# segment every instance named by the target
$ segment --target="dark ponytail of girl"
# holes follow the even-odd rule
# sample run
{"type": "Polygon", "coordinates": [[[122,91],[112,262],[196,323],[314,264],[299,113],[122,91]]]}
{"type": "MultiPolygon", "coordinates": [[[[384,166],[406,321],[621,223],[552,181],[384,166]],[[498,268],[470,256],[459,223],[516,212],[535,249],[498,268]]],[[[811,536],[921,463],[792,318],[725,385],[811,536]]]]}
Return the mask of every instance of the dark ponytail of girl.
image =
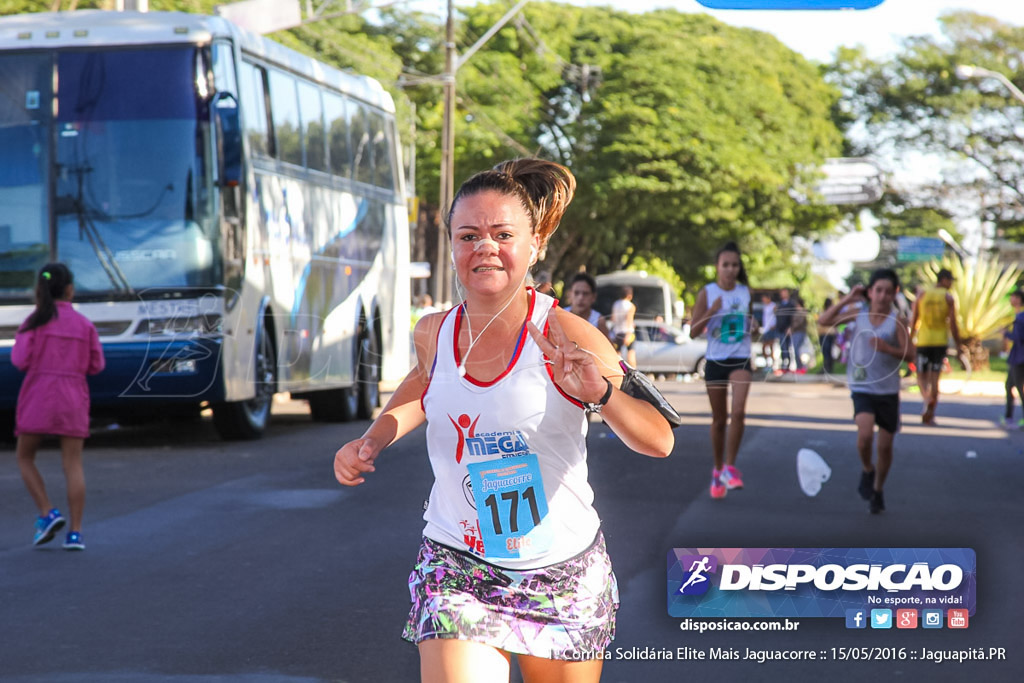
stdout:
{"type": "Polygon", "coordinates": [[[38,274],[35,293],[36,303],[36,309],[26,320],[19,331],[29,331],[45,324],[58,315],[56,302],[63,298],[68,286],[73,284],[73,276],[70,270],[62,263],[50,263],[43,267],[38,274]]]}
{"type": "Polygon", "coordinates": [[[722,253],[729,252],[736,254],[740,264],[740,268],[737,280],[745,286],[749,286],[748,276],[743,263],[742,255],[738,246],[735,242],[730,241],[725,244],[716,252],[715,259],[716,266],[722,253]]]}

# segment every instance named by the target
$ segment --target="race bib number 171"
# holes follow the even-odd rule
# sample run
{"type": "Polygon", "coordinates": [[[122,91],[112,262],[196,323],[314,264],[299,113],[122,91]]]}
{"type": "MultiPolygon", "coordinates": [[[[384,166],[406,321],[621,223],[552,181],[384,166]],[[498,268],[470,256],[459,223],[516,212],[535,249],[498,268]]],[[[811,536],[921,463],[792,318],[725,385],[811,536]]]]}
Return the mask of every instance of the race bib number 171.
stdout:
{"type": "Polygon", "coordinates": [[[500,558],[520,558],[542,553],[550,546],[549,534],[538,527],[547,513],[546,499],[537,454],[530,453],[522,456],[469,464],[468,469],[486,556],[500,558]]]}

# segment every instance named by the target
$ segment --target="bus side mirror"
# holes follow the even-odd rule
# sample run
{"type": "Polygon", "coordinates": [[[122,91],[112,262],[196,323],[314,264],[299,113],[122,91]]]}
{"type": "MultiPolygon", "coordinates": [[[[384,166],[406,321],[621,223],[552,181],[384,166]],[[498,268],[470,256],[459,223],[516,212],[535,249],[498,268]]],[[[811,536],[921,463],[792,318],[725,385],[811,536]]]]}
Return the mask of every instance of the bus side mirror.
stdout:
{"type": "Polygon", "coordinates": [[[217,137],[218,157],[218,178],[220,186],[229,187],[234,187],[239,185],[242,173],[242,139],[238,104],[234,95],[224,92],[215,94],[213,105],[214,124],[217,137]]]}

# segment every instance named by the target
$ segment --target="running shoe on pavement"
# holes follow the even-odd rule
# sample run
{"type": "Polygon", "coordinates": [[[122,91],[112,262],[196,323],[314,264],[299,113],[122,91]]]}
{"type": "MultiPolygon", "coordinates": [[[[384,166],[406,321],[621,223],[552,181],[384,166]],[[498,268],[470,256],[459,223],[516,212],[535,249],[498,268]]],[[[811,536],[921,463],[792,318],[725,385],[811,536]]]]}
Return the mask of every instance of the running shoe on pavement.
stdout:
{"type": "Polygon", "coordinates": [[[870,472],[862,472],[858,489],[859,495],[865,500],[871,500],[874,489],[875,470],[871,470],[870,472]]]}
{"type": "Polygon", "coordinates": [[[66,521],[57,508],[53,508],[47,515],[38,517],[35,523],[34,545],[41,545],[47,543],[53,539],[56,533],[65,525],[66,521]]]}
{"type": "Polygon", "coordinates": [[[731,465],[726,465],[721,472],[720,478],[722,482],[728,490],[737,489],[742,489],[743,485],[742,474],[738,469],[731,465]]]}
{"type": "Polygon", "coordinates": [[[882,491],[873,491],[870,503],[870,512],[873,514],[877,514],[885,510],[885,506],[882,491]]]}
{"type": "Polygon", "coordinates": [[[63,548],[66,550],[84,550],[85,546],[82,540],[80,532],[72,531],[67,533],[63,548]]]}
{"type": "Polygon", "coordinates": [[[713,499],[721,499],[725,497],[727,492],[726,486],[721,480],[722,471],[718,470],[713,470],[710,488],[710,494],[713,499]]]}

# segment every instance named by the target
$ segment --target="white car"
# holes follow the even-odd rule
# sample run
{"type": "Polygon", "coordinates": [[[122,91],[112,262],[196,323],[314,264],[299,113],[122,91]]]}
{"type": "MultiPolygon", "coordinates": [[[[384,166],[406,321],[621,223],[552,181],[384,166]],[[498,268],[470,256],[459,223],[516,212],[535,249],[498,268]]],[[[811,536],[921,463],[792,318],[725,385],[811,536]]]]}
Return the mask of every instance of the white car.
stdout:
{"type": "Polygon", "coordinates": [[[635,325],[637,339],[634,348],[636,353],[637,369],[648,374],[663,374],[667,375],[694,374],[704,378],[705,358],[707,343],[704,338],[692,339],[689,334],[689,324],[680,327],[652,321],[638,320],[635,325]]]}

